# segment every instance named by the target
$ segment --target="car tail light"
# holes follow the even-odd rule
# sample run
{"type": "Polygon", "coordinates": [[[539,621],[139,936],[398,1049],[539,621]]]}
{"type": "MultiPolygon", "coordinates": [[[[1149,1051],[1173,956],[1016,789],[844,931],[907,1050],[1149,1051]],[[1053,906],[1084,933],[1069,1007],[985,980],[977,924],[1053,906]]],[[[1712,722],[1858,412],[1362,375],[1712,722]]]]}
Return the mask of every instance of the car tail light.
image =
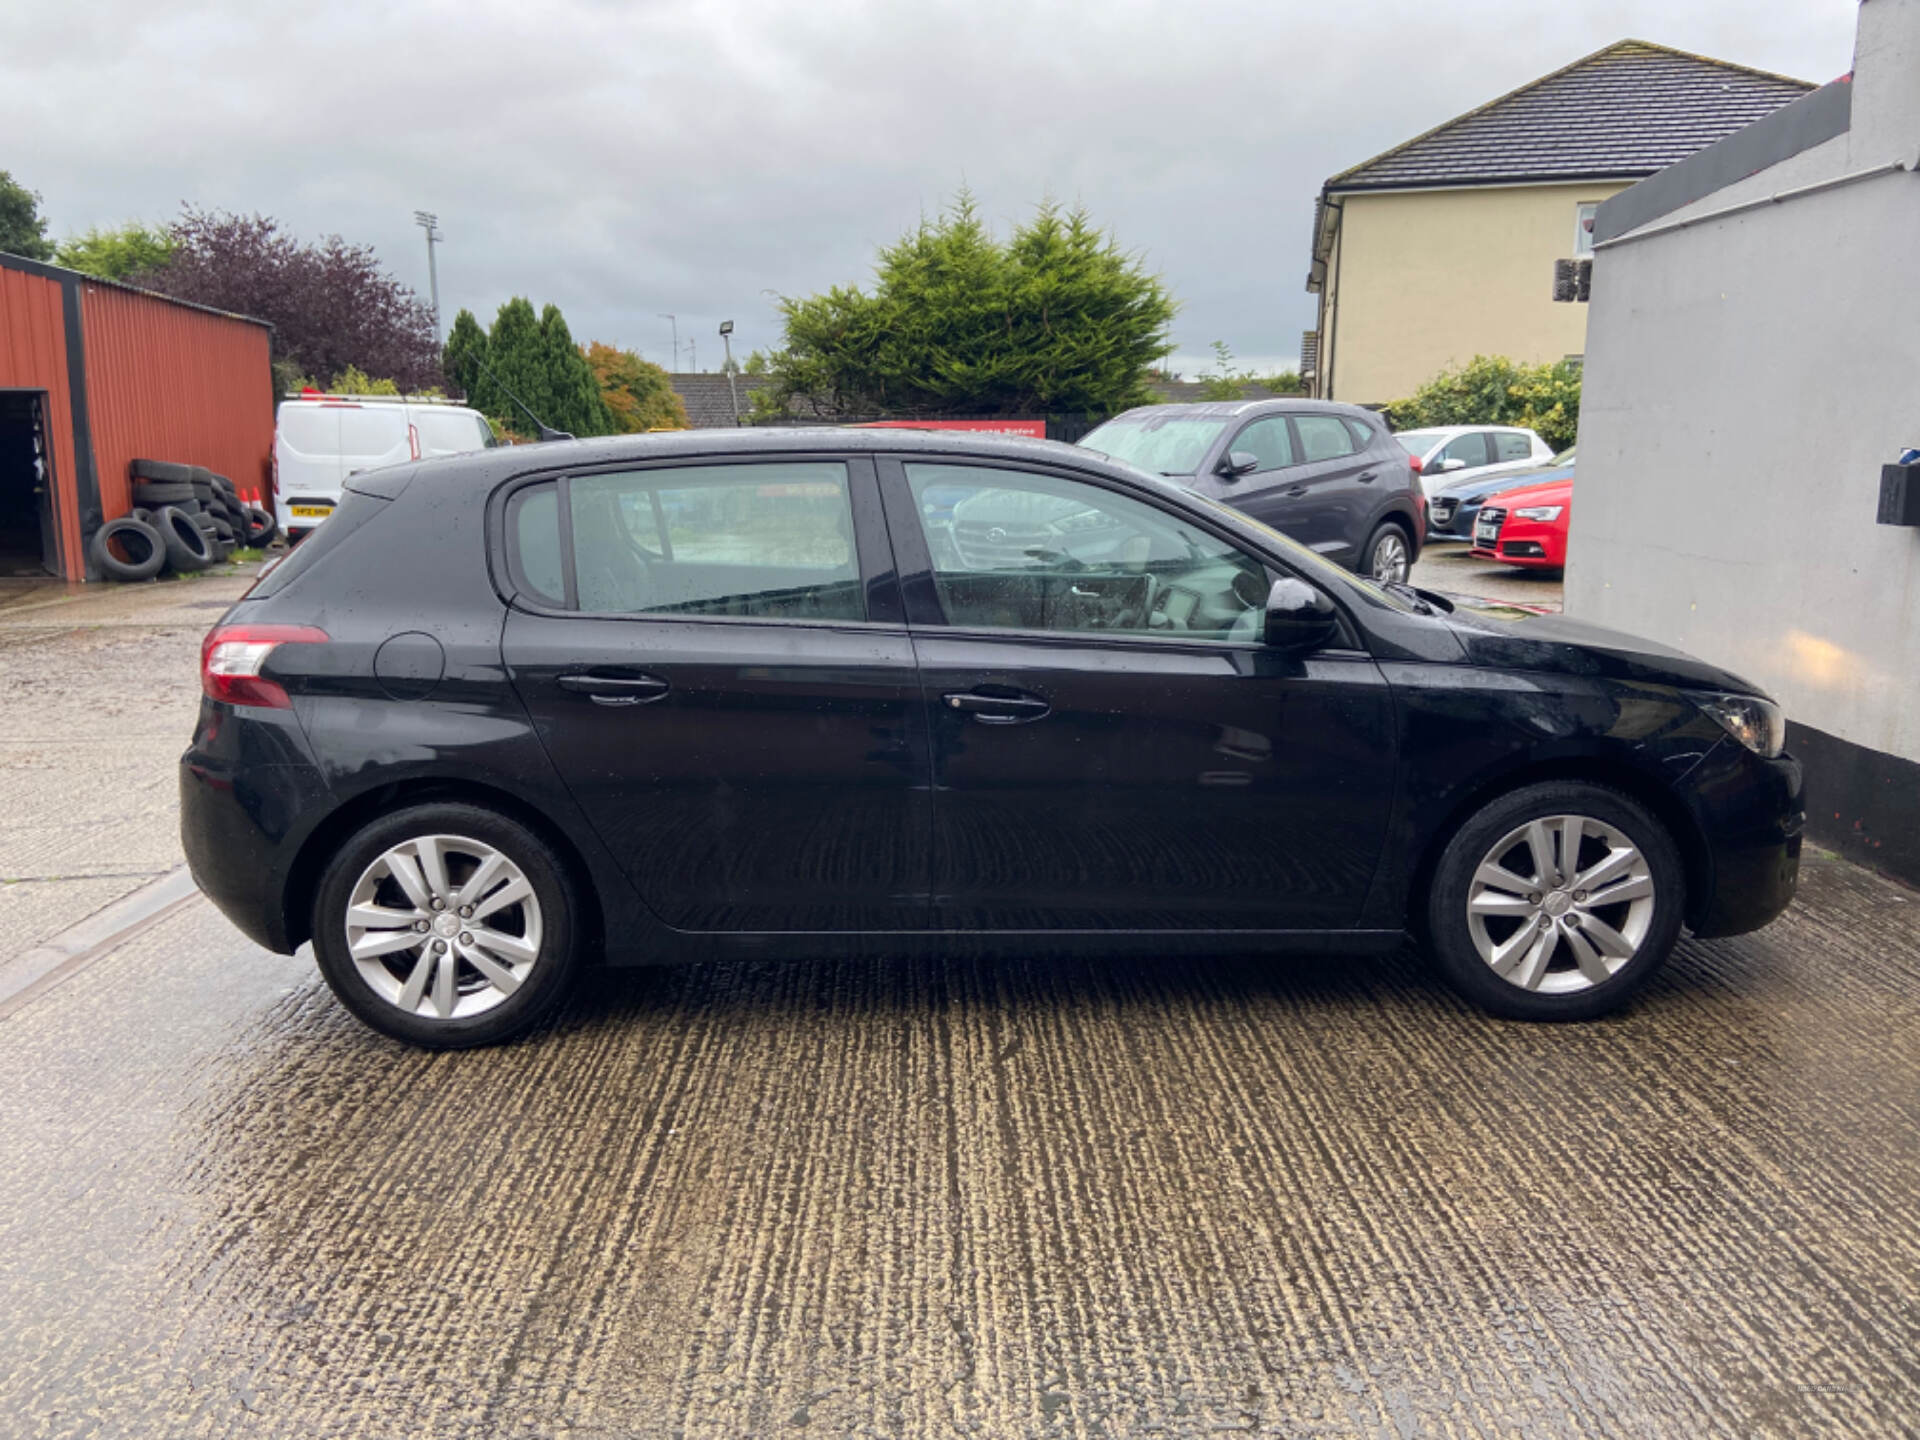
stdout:
{"type": "Polygon", "coordinates": [[[291,709],[291,701],[282,685],[260,675],[268,656],[281,644],[326,643],[330,637],[318,627],[291,625],[224,625],[216,627],[203,639],[201,665],[202,689],[209,698],[233,705],[291,709]]]}
{"type": "Polygon", "coordinates": [[[1410,455],[1409,458],[1412,471],[1415,476],[1419,476],[1423,472],[1424,464],[1422,457],[1415,455],[1410,455]]]}

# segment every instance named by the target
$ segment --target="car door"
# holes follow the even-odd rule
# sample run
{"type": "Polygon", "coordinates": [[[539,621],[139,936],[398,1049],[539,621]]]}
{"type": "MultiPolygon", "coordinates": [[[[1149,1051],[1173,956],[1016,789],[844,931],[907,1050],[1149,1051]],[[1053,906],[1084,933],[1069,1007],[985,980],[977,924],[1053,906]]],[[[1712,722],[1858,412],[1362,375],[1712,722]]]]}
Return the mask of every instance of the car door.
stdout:
{"type": "Polygon", "coordinates": [[[906,456],[881,462],[881,477],[933,739],[933,925],[945,929],[1296,929],[1352,926],[1377,862],[1395,776],[1390,694],[1372,658],[1354,648],[1301,657],[1269,650],[1260,639],[1273,567],[1214,529],[1112,481],[1057,469],[906,456]],[[930,552],[920,521],[926,494],[956,494],[951,550],[930,552]]]}
{"type": "Polygon", "coordinates": [[[1196,477],[1196,488],[1304,544],[1310,544],[1327,529],[1324,516],[1317,515],[1313,479],[1302,462],[1291,426],[1283,413],[1258,417],[1246,423],[1223,448],[1222,455],[1253,456],[1258,466],[1243,475],[1205,475],[1196,477]]]}
{"type": "Polygon", "coordinates": [[[1367,453],[1366,444],[1348,420],[1335,414],[1295,414],[1290,417],[1302,462],[1302,476],[1312,498],[1311,536],[1305,543],[1328,558],[1349,565],[1355,563],[1369,535],[1371,517],[1379,497],[1382,466],[1378,457],[1367,453]]]}
{"type": "Polygon", "coordinates": [[[502,637],[505,663],[562,779],[654,912],[667,924],[691,931],[825,931],[919,929],[927,923],[930,804],[926,718],[868,459],[808,455],[788,458],[664,463],[579,473],[522,487],[503,504],[498,533],[514,595],[502,637]]]}

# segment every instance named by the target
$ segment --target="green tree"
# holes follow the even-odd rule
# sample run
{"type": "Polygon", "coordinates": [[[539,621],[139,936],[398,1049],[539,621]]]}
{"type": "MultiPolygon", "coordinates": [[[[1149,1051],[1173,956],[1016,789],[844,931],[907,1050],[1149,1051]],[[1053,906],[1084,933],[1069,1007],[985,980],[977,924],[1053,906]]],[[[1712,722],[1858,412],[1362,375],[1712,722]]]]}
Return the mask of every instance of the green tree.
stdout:
{"type": "Polygon", "coordinates": [[[1568,361],[1528,365],[1503,357],[1478,355],[1464,365],[1443,372],[1417,390],[1413,396],[1387,406],[1388,419],[1395,430],[1427,426],[1487,424],[1516,425],[1534,429],[1556,452],[1573,444],[1577,435],[1582,369],[1568,361]]]}
{"type": "Polygon", "coordinates": [[[585,350],[585,358],[596,379],[616,433],[641,433],[653,430],[688,428],[690,423],[684,405],[672,387],[667,371],[640,358],[636,353],[593,341],[585,350]]]}
{"type": "Polygon", "coordinates": [[[945,210],[879,252],[873,292],[838,286],[818,295],[781,300],[786,344],[764,361],[772,382],[753,397],[756,412],[782,411],[794,400],[823,414],[879,413],[918,416],[1079,411],[1109,413],[1149,398],[1145,383],[1149,368],[1163,352],[1174,307],[1161,282],[1094,225],[1085,212],[1045,203],[1003,243],[995,239],[964,190],[945,210]]]}
{"type": "Polygon", "coordinates": [[[40,261],[50,261],[56,249],[46,235],[46,222],[39,212],[40,195],[15,182],[9,172],[0,171],[0,251],[40,261]]]}
{"type": "Polygon", "coordinates": [[[343,395],[398,396],[402,393],[398,383],[391,379],[370,377],[350,363],[341,373],[335,375],[326,387],[329,392],[343,395]]]}
{"type": "Polygon", "coordinates": [[[516,296],[502,305],[487,336],[486,353],[487,370],[481,372],[469,393],[470,403],[487,415],[498,419],[517,432],[525,434],[533,432],[534,422],[520,407],[524,405],[545,424],[559,428],[551,417],[554,407],[540,324],[530,300],[516,296]]]}
{"type": "Polygon", "coordinates": [[[91,228],[82,234],[68,237],[57,245],[55,260],[60,265],[112,280],[124,281],[142,272],[161,269],[171,260],[176,247],[168,230],[134,221],[114,229],[91,228]]]}
{"type": "Polygon", "coordinates": [[[574,341],[560,309],[551,303],[544,307],[540,319],[540,344],[552,402],[551,413],[541,414],[549,426],[582,437],[615,433],[615,427],[601,392],[601,388],[580,347],[574,341]]]}
{"type": "Polygon", "coordinates": [[[472,400],[479,392],[482,376],[479,362],[486,359],[487,335],[471,312],[463,308],[456,315],[443,351],[442,368],[449,382],[457,392],[472,400]]]}

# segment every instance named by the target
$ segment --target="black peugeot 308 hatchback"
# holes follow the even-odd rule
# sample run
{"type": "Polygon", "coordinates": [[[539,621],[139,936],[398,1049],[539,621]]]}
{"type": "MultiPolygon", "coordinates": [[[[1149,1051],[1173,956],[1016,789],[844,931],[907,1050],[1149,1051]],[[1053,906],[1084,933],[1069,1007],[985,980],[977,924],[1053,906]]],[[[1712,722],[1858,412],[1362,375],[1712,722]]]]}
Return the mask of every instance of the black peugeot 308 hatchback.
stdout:
{"type": "Polygon", "coordinates": [[[1594,1017],[1644,986],[1680,933],[1728,935],[1764,925],[1791,901],[1804,807],[1799,765],[1784,754],[1781,711],[1748,682],[1680,653],[1552,616],[1479,606],[1351,575],[1233,510],[1086,450],[1013,439],[868,430],[687,433],[498,450],[359,475],[328,522],[255,585],[204,640],[202,714],[181,768],[183,840],[197,883],[250,938],[283,953],[308,941],[339,1000],[377,1030],[435,1048],[497,1042],[536,1023],[586,963],[639,964],[726,954],[908,953],[965,943],[1087,951],[1380,952],[1415,934],[1458,988],[1501,1015],[1542,1020],[1594,1017]]]}

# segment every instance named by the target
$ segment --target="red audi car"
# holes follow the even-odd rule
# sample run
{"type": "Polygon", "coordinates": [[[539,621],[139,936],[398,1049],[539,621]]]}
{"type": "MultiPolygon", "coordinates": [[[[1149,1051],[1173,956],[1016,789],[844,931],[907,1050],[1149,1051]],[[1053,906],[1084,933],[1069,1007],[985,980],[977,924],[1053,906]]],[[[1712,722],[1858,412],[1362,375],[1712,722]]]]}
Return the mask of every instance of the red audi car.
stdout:
{"type": "Polygon", "coordinates": [[[1570,476],[1534,486],[1502,492],[1481,508],[1474,525],[1472,556],[1530,568],[1564,569],[1569,529],[1573,483],[1570,476]]]}

